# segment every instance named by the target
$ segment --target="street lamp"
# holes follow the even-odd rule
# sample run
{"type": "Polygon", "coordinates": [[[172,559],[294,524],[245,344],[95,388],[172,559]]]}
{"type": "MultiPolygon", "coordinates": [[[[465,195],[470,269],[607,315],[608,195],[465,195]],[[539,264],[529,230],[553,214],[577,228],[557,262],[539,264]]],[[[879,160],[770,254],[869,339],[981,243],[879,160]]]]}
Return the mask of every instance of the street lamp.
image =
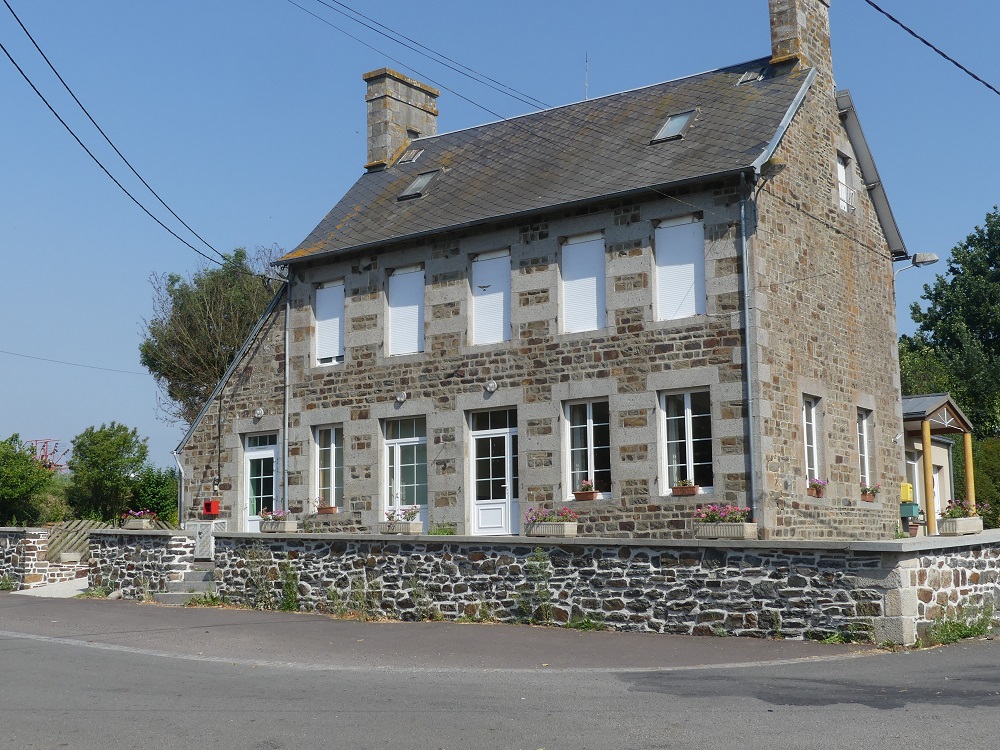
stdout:
{"type": "Polygon", "coordinates": [[[916,253],[910,256],[911,264],[896,270],[894,273],[894,277],[903,271],[916,267],[924,267],[936,263],[941,259],[934,253],[916,253]]]}

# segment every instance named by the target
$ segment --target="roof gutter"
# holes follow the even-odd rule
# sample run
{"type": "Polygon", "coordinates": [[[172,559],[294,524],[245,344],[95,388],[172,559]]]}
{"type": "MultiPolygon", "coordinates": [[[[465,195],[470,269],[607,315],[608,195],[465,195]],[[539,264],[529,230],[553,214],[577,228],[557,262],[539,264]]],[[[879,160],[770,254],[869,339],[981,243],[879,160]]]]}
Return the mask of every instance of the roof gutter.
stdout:
{"type": "Polygon", "coordinates": [[[805,80],[786,111],[774,135],[764,150],[751,164],[754,169],[755,174],[760,175],[762,166],[771,159],[792,121],[802,104],[817,75],[817,68],[811,68],[806,76],[805,80]]]}

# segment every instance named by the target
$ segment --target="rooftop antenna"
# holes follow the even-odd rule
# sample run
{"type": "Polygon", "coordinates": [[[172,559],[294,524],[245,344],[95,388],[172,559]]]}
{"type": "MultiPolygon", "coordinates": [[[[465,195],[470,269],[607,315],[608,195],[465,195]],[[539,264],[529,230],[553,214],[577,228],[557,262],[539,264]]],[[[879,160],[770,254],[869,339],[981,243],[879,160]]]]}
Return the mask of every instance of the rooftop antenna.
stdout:
{"type": "Polygon", "coordinates": [[[585,51],[585,100],[589,99],[589,51],[585,51]]]}

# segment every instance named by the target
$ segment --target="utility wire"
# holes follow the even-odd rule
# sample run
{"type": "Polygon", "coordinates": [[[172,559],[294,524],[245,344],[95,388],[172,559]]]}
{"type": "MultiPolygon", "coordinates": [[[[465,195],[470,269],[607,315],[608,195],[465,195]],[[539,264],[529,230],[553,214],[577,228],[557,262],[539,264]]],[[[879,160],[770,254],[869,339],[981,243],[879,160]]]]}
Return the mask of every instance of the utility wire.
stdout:
{"type": "Polygon", "coordinates": [[[335,5],[386,31],[384,32],[349,15],[323,0],[315,0],[319,3],[353,21],[413,51],[479,83],[535,108],[550,108],[548,104],[526,93],[513,88],[437,51],[374,19],[337,0],[331,0],[335,5]],[[439,59],[435,60],[424,53],[421,49],[439,59]],[[410,44],[406,44],[401,39],[410,44]],[[417,49],[411,45],[416,45],[417,49]]]}
{"type": "Polygon", "coordinates": [[[1000,90],[977,75],[926,39],[907,26],[898,19],[886,11],[870,0],[864,0],[868,5],[897,25],[909,34],[932,50],[940,56],[983,85],[994,93],[1000,96],[1000,90]]]}
{"type": "Polygon", "coordinates": [[[126,374],[141,375],[146,375],[147,373],[95,366],[35,356],[10,351],[0,350],[0,354],[19,357],[41,361],[96,370],[126,374]]]}
{"type": "Polygon", "coordinates": [[[66,90],[109,145],[140,181],[159,202],[189,231],[211,250],[225,260],[224,254],[220,252],[188,225],[159,195],[138,172],[112,141],[92,116],[73,91],[62,77],[18,16],[7,0],[3,0],[5,5],[33,45],[66,90]]]}

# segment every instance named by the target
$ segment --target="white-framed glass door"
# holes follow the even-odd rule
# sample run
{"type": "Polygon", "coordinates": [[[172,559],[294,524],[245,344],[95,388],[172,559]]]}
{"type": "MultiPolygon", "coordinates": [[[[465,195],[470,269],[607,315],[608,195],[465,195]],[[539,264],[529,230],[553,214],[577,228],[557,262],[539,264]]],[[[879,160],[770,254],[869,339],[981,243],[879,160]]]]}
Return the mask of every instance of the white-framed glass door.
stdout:
{"type": "Polygon", "coordinates": [[[517,463],[518,440],[516,424],[516,410],[496,410],[485,412],[476,412],[471,415],[471,433],[472,469],[471,473],[473,508],[473,533],[477,535],[505,535],[519,533],[519,481],[517,463]]]}
{"type": "Polygon", "coordinates": [[[249,532],[258,532],[262,510],[274,511],[279,508],[277,493],[277,433],[265,434],[247,436],[245,440],[245,458],[244,475],[246,479],[244,494],[244,529],[249,532]]]}
{"type": "Polygon", "coordinates": [[[386,489],[385,504],[387,510],[394,510],[415,505],[419,507],[419,518],[426,530],[428,518],[426,423],[424,417],[386,420],[385,427],[385,462],[383,485],[386,489]]]}

